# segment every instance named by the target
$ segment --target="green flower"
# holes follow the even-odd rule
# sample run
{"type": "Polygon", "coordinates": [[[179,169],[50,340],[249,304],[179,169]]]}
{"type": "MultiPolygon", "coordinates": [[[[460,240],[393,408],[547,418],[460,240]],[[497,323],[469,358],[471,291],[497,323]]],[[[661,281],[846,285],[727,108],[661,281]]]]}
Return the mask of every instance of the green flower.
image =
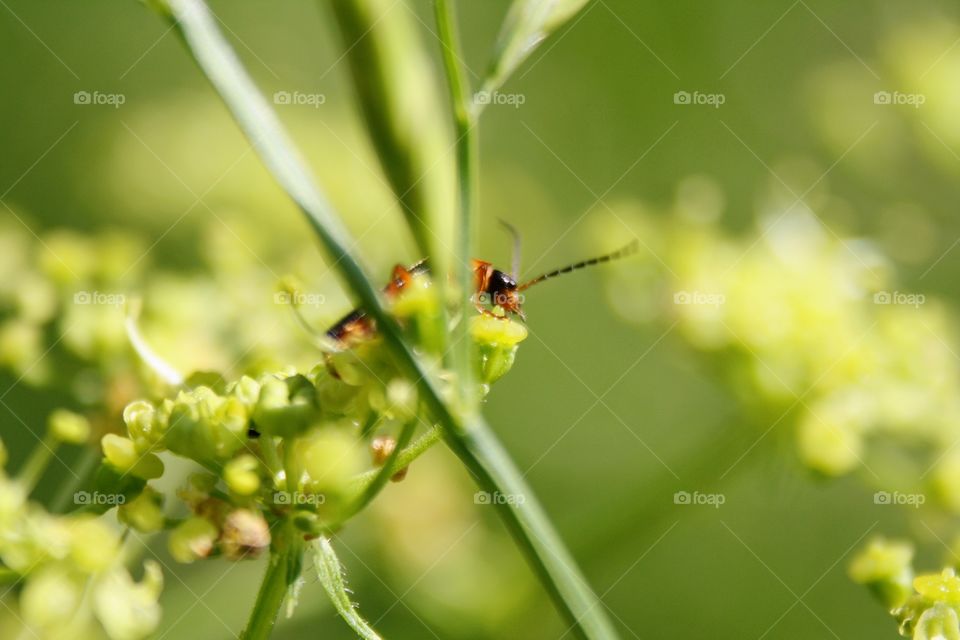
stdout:
{"type": "Polygon", "coordinates": [[[244,403],[234,396],[221,396],[209,387],[201,386],[192,390],[179,392],[171,408],[168,428],[164,436],[163,443],[169,450],[177,454],[194,460],[208,467],[219,467],[246,444],[249,416],[244,403]]]}
{"type": "Polygon", "coordinates": [[[286,437],[294,437],[308,429],[318,417],[319,413],[316,389],[308,378],[302,375],[296,375],[283,379],[269,377],[263,381],[257,403],[253,411],[253,419],[258,429],[265,434],[286,437]]]}
{"type": "Polygon", "coordinates": [[[120,566],[98,578],[93,589],[93,605],[97,616],[111,640],[139,640],[146,637],[155,631],[159,624],[161,616],[161,611],[158,601],[163,585],[163,577],[159,564],[154,561],[146,560],[144,564],[144,577],[139,583],[134,581],[126,570],[120,566]]]}
{"type": "Polygon", "coordinates": [[[524,325],[507,318],[482,314],[470,318],[470,334],[478,346],[479,358],[477,369],[480,380],[486,384],[491,384],[507,373],[512,368],[519,343],[527,338],[528,332],[524,325]]]}
{"type": "Polygon", "coordinates": [[[48,420],[48,430],[59,441],[72,444],[83,444],[88,439],[90,432],[90,425],[88,420],[84,416],[62,409],[58,409],[51,414],[48,420]]]}
{"type": "Polygon", "coordinates": [[[177,562],[186,563],[191,563],[196,560],[206,557],[212,552],[214,545],[220,533],[218,528],[207,519],[199,517],[192,517],[178,525],[170,534],[168,540],[168,549],[171,555],[177,562]]]}
{"type": "Polygon", "coordinates": [[[891,541],[878,537],[871,541],[864,550],[855,556],[849,567],[850,576],[855,581],[869,586],[888,609],[901,606],[913,592],[913,575],[912,562],[914,550],[910,543],[891,541]]]}

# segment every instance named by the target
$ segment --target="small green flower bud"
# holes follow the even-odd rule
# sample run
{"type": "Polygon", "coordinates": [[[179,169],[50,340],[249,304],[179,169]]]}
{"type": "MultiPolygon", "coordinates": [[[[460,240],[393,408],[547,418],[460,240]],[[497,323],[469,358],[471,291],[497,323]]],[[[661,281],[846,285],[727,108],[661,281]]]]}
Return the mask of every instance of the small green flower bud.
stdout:
{"type": "Polygon", "coordinates": [[[405,379],[401,378],[395,378],[388,383],[386,393],[389,409],[395,418],[402,420],[409,420],[416,414],[417,406],[417,391],[415,386],[405,379]]]}
{"type": "Polygon", "coordinates": [[[895,608],[902,605],[912,593],[913,570],[911,566],[914,550],[909,543],[889,541],[882,538],[875,538],[852,561],[849,568],[849,574],[854,581],[867,585],[888,608],[895,608]]]}
{"type": "Polygon", "coordinates": [[[101,446],[107,462],[120,471],[126,471],[135,465],[138,457],[132,440],[115,434],[105,434],[101,440],[101,446]]]}
{"type": "Polygon", "coordinates": [[[93,573],[106,569],[120,557],[120,548],[119,539],[115,532],[104,522],[97,517],[82,515],[74,518],[68,523],[70,539],[70,556],[77,565],[86,572],[93,573]]]}
{"type": "Polygon", "coordinates": [[[260,394],[261,384],[248,376],[243,376],[228,388],[230,392],[247,407],[248,411],[252,411],[258,400],[260,394]]]}
{"type": "Polygon", "coordinates": [[[207,465],[218,465],[229,459],[246,444],[246,434],[249,422],[248,412],[241,401],[235,397],[221,397],[208,387],[198,387],[190,391],[181,392],[174,401],[164,442],[172,452],[207,465]]]}
{"type": "Polygon", "coordinates": [[[518,344],[528,336],[527,330],[523,325],[506,318],[498,318],[485,314],[471,317],[470,334],[477,344],[479,357],[478,370],[480,382],[490,384],[506,374],[513,365],[518,344]]]}
{"type": "Polygon", "coordinates": [[[62,566],[55,565],[44,568],[29,576],[20,598],[20,611],[25,623],[34,628],[54,630],[65,628],[75,614],[82,600],[84,585],[81,577],[72,575],[62,566]]]}
{"type": "Polygon", "coordinates": [[[111,640],[141,640],[154,632],[160,623],[161,611],[158,601],[163,584],[163,578],[159,563],[147,559],[144,563],[144,579],[137,584],[123,567],[119,567],[98,579],[93,590],[94,611],[111,640]]]}
{"type": "Polygon", "coordinates": [[[145,480],[159,478],[163,473],[164,468],[162,461],[153,453],[138,454],[132,440],[115,434],[107,434],[101,439],[101,444],[107,463],[121,473],[128,473],[145,480]]]}
{"type": "Polygon", "coordinates": [[[321,430],[317,435],[305,441],[301,454],[303,466],[312,479],[312,485],[317,491],[327,494],[337,494],[348,485],[352,477],[363,470],[363,454],[354,437],[339,429],[334,428],[321,430]]]}
{"type": "Polygon", "coordinates": [[[163,496],[150,487],[146,487],[144,491],[133,500],[120,506],[118,510],[118,517],[121,522],[142,533],[152,533],[163,529],[165,520],[163,510],[163,496]]]}
{"type": "Polygon", "coordinates": [[[271,538],[268,524],[259,512],[245,509],[239,509],[230,513],[224,521],[223,532],[221,539],[221,545],[225,555],[230,558],[237,559],[256,555],[269,546],[271,538]]]}
{"type": "Polygon", "coordinates": [[[72,444],[82,444],[88,439],[90,432],[90,425],[88,420],[84,416],[62,409],[53,411],[48,420],[48,430],[56,439],[62,442],[72,444]]]}
{"type": "Polygon", "coordinates": [[[141,400],[131,403],[124,408],[123,418],[128,430],[129,435],[138,451],[145,451],[155,447],[161,440],[166,427],[165,416],[149,402],[141,400]]]}
{"type": "Polygon", "coordinates": [[[946,568],[939,574],[929,574],[918,576],[913,580],[913,586],[920,595],[934,602],[943,602],[953,605],[960,604],[960,579],[953,568],[946,568]]]}
{"type": "Polygon", "coordinates": [[[496,317],[486,314],[480,314],[470,318],[470,333],[474,340],[482,346],[486,345],[513,346],[518,344],[528,337],[528,331],[524,325],[507,318],[496,317]]]}
{"type": "Polygon", "coordinates": [[[292,520],[297,529],[309,535],[319,535],[322,530],[320,524],[320,519],[317,514],[309,511],[299,510],[292,515],[292,520]]]}
{"type": "Polygon", "coordinates": [[[304,376],[296,375],[282,380],[274,378],[268,379],[262,384],[258,401],[253,413],[254,422],[264,433],[284,437],[295,437],[309,428],[319,416],[315,386],[304,376]]]}
{"type": "Polygon", "coordinates": [[[0,469],[2,469],[6,464],[8,460],[8,455],[7,450],[2,440],[0,440],[0,469]]]}
{"type": "Polygon", "coordinates": [[[219,536],[219,531],[215,525],[206,519],[198,517],[192,517],[177,526],[170,534],[168,541],[168,548],[171,555],[178,563],[191,563],[196,560],[207,557],[211,552],[215,542],[219,536]]]}
{"type": "Polygon", "coordinates": [[[942,602],[938,602],[923,613],[917,622],[913,632],[913,640],[960,640],[960,621],[954,608],[942,602]]]}
{"type": "Polygon", "coordinates": [[[244,454],[230,461],[225,465],[223,475],[225,481],[230,490],[239,495],[248,496],[257,492],[260,486],[260,477],[258,473],[260,465],[258,460],[250,454],[244,454]]]}

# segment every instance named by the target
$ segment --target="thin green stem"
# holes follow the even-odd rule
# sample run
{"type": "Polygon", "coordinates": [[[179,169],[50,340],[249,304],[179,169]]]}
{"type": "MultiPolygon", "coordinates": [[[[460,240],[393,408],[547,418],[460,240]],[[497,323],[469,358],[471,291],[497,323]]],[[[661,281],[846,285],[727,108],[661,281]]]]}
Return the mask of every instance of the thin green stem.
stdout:
{"type": "Polygon", "coordinates": [[[86,483],[96,468],[102,456],[99,447],[84,447],[74,471],[74,477],[62,484],[54,496],[50,504],[50,512],[61,513],[65,511],[78,489],[86,483]]]}
{"type": "Polygon", "coordinates": [[[593,592],[523,476],[488,425],[478,416],[463,431],[445,434],[447,443],[474,476],[479,486],[489,492],[520,499],[492,501],[514,539],[536,572],[572,631],[582,638],[595,639],[618,638],[604,607],[593,592]]]}
{"type": "Polygon", "coordinates": [[[397,460],[402,449],[408,445],[416,428],[417,419],[412,419],[403,425],[401,432],[396,442],[393,450],[372,480],[364,489],[360,495],[346,512],[345,519],[357,513],[369,504],[382,489],[393,475],[404,467],[398,465],[397,460]]]}
{"type": "Polygon", "coordinates": [[[21,468],[18,473],[17,479],[27,492],[30,492],[36,485],[49,463],[60,443],[51,434],[47,434],[37,445],[33,450],[30,455],[21,468]]]}
{"type": "Polygon", "coordinates": [[[461,383],[462,400],[467,411],[474,412],[478,401],[472,378],[471,351],[473,344],[468,335],[469,327],[467,310],[470,306],[470,298],[474,287],[471,261],[473,254],[473,243],[478,176],[477,123],[473,114],[468,84],[459,61],[461,54],[452,5],[448,0],[435,0],[434,6],[439,38],[442,46],[442,58],[451,100],[457,150],[458,196],[458,215],[456,231],[455,275],[461,299],[461,320],[457,325],[453,339],[455,368],[461,383]]]}
{"type": "MultiPolygon", "coordinates": [[[[524,497],[516,507],[498,502],[500,513],[515,540],[525,553],[570,624],[584,636],[594,638],[611,638],[616,636],[603,608],[577,569],[575,563],[514,463],[485,422],[475,414],[476,402],[471,376],[471,359],[467,317],[465,312],[454,337],[458,354],[457,371],[461,377],[465,408],[471,424],[469,429],[447,429],[447,443],[475,476],[480,485],[491,491],[524,497]]],[[[466,298],[473,286],[473,274],[470,266],[478,174],[477,124],[480,111],[474,109],[460,63],[461,53],[451,0],[435,0],[434,5],[438,34],[442,47],[442,57],[453,109],[457,146],[459,197],[457,280],[464,297],[464,308],[469,308],[466,298]]]]}
{"type": "MultiPolygon", "coordinates": [[[[413,444],[399,452],[393,466],[399,469],[409,466],[413,461],[425,452],[441,439],[442,435],[442,429],[438,426],[434,426],[417,439],[413,444]]],[[[353,481],[361,488],[366,487],[373,483],[378,475],[382,473],[382,469],[373,469],[357,476],[353,481]]]]}
{"type": "Polygon", "coordinates": [[[296,542],[298,538],[288,522],[283,522],[278,525],[278,530],[271,547],[267,568],[254,605],[246,626],[240,637],[243,640],[265,640],[269,638],[290,585],[297,577],[302,549],[296,542]]]}
{"type": "Polygon", "coordinates": [[[276,441],[273,436],[266,434],[262,434],[260,441],[260,450],[262,457],[264,463],[270,473],[275,487],[279,476],[279,472],[284,469],[278,451],[276,441]]]}

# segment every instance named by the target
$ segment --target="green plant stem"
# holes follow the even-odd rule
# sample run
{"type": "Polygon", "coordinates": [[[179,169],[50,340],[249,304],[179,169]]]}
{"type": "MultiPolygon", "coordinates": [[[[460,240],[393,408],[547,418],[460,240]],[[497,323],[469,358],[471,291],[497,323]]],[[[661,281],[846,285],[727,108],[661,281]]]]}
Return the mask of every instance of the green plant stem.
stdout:
{"type": "Polygon", "coordinates": [[[47,434],[34,448],[30,455],[21,468],[18,473],[17,479],[27,492],[32,491],[43,474],[51,459],[59,443],[51,434],[47,434]]]}
{"type": "Polygon", "coordinates": [[[267,568],[254,605],[246,626],[240,637],[243,640],[265,640],[270,636],[290,584],[298,576],[291,573],[300,563],[298,555],[302,553],[301,546],[296,543],[297,537],[288,521],[277,525],[278,530],[271,545],[267,568]]]}
{"type": "Polygon", "coordinates": [[[469,324],[466,320],[474,285],[471,259],[473,255],[474,219],[478,178],[477,122],[471,108],[471,99],[468,86],[458,59],[460,51],[452,5],[448,0],[435,0],[434,5],[438,34],[442,47],[442,58],[451,100],[457,152],[458,196],[458,217],[456,227],[455,275],[460,298],[461,320],[455,328],[453,344],[455,369],[461,382],[461,400],[468,411],[474,411],[478,402],[472,378],[471,353],[472,342],[469,338],[469,324]]]}
{"type": "MultiPolygon", "coordinates": [[[[262,434],[260,441],[260,449],[263,461],[271,475],[271,479],[276,486],[280,471],[284,469],[278,451],[277,444],[273,436],[266,434],[262,434]]],[[[286,478],[286,471],[284,471],[284,477],[286,478]]]]}
{"type": "Polygon", "coordinates": [[[176,27],[197,62],[215,87],[267,167],[307,217],[334,265],[370,317],[374,319],[387,347],[393,354],[404,373],[419,386],[424,401],[434,417],[442,425],[445,441],[474,474],[482,489],[495,492],[525,495],[523,505],[500,503],[496,506],[519,547],[523,550],[554,599],[559,610],[582,638],[616,638],[602,606],[585,582],[518,470],[481,418],[473,417],[466,428],[457,413],[446,404],[433,376],[423,365],[403,338],[400,328],[381,303],[379,292],[365,275],[352,249],[353,245],[344,227],[316,186],[272,110],[259,92],[220,32],[203,0],[165,0],[159,7],[176,27]]]}
{"type": "Polygon", "coordinates": [[[54,513],[62,513],[68,510],[68,506],[74,495],[90,478],[102,458],[102,454],[99,446],[86,446],[82,451],[74,468],[75,475],[60,486],[50,503],[50,511],[54,513]]]}
{"type": "Polygon", "coordinates": [[[464,431],[447,435],[447,443],[474,476],[479,486],[489,492],[509,496],[522,496],[523,500],[494,501],[494,504],[518,546],[527,558],[573,631],[582,638],[618,638],[603,606],[578,569],[577,565],[519,470],[485,421],[477,416],[464,431]]]}
{"type": "Polygon", "coordinates": [[[484,420],[474,413],[477,401],[471,377],[471,358],[466,309],[473,286],[473,273],[470,267],[478,175],[477,125],[479,113],[474,108],[459,60],[461,53],[451,0],[435,0],[434,5],[438,34],[442,47],[442,57],[452,104],[457,145],[459,196],[459,218],[457,228],[457,279],[463,299],[463,314],[455,339],[457,372],[462,381],[463,399],[470,424],[468,429],[449,429],[446,434],[449,445],[486,490],[524,497],[521,505],[498,504],[500,513],[515,540],[525,553],[570,624],[586,637],[607,638],[616,636],[602,606],[576,568],[576,564],[510,457],[484,420]]]}
{"type": "Polygon", "coordinates": [[[402,428],[393,450],[371,481],[366,485],[358,498],[354,501],[341,519],[345,520],[360,511],[370,503],[396,472],[404,468],[398,464],[397,460],[401,452],[408,444],[416,428],[418,420],[414,418],[406,422],[402,428]]]}
{"type": "MultiPolygon", "coordinates": [[[[433,426],[409,446],[400,451],[394,464],[396,468],[401,469],[408,466],[417,458],[442,438],[442,429],[438,426],[433,426]]],[[[360,491],[370,485],[382,471],[382,469],[373,469],[359,475],[352,481],[358,485],[360,491]]]]}

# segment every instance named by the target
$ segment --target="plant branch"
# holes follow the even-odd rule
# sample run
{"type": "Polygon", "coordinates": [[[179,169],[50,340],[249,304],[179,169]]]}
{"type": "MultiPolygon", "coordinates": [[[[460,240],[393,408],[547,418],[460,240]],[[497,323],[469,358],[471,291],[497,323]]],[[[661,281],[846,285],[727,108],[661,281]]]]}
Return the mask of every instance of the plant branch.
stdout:
{"type": "MultiPolygon", "coordinates": [[[[384,309],[377,290],[366,276],[352,248],[353,244],[344,227],[316,186],[272,110],[259,92],[220,32],[203,0],[154,0],[176,27],[198,64],[206,74],[273,175],[307,217],[333,263],[364,309],[376,323],[386,346],[393,354],[404,373],[419,386],[424,401],[434,417],[443,427],[443,434],[449,446],[474,474],[483,489],[493,492],[525,495],[523,505],[497,504],[500,515],[548,589],[562,614],[583,638],[616,638],[602,606],[587,585],[516,467],[481,417],[472,417],[467,423],[445,402],[433,375],[426,369],[403,338],[398,324],[384,309]]],[[[274,577],[268,572],[266,583],[274,577]]]]}
{"type": "Polygon", "coordinates": [[[297,576],[291,574],[291,569],[299,564],[299,558],[295,558],[294,554],[299,555],[302,551],[285,533],[284,529],[290,525],[283,521],[278,525],[281,529],[277,532],[281,539],[275,540],[271,546],[267,569],[246,627],[240,636],[241,640],[265,640],[269,638],[290,584],[297,576]]]}
{"type": "Polygon", "coordinates": [[[351,506],[342,517],[343,521],[357,513],[369,504],[397,471],[403,469],[406,465],[400,466],[398,459],[402,451],[408,444],[411,439],[417,424],[417,419],[410,419],[403,426],[393,450],[380,468],[365,487],[359,497],[354,500],[351,506]]]}
{"type": "Polygon", "coordinates": [[[478,402],[472,378],[471,355],[472,342],[468,334],[469,329],[466,310],[470,308],[470,296],[474,288],[471,261],[473,255],[474,213],[476,202],[476,186],[478,182],[477,163],[478,159],[476,121],[471,108],[469,89],[459,61],[460,49],[452,6],[448,0],[435,0],[434,5],[438,34],[442,47],[442,58],[452,105],[457,152],[458,196],[456,235],[455,275],[460,297],[461,320],[457,325],[453,339],[455,368],[461,383],[462,400],[467,410],[473,412],[478,402]]]}

